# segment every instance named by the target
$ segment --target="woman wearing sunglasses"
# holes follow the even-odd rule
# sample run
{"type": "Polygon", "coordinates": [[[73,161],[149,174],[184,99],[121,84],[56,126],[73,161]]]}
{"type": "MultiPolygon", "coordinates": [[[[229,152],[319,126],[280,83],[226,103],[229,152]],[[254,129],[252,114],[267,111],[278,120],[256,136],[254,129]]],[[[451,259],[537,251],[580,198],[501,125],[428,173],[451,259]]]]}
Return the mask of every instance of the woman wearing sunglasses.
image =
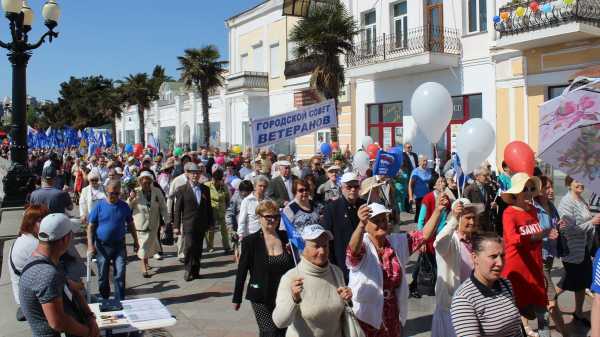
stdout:
{"type": "Polygon", "coordinates": [[[309,183],[305,180],[295,179],[292,183],[292,191],[295,197],[284,209],[283,211],[286,216],[295,227],[300,234],[302,232],[304,227],[310,225],[320,223],[321,208],[311,199],[311,189],[309,183]]]}
{"type": "Polygon", "coordinates": [[[286,330],[277,328],[272,319],[272,314],[275,307],[275,301],[281,277],[294,266],[293,258],[287,248],[288,239],[285,231],[278,230],[280,222],[280,216],[277,204],[269,199],[260,203],[256,209],[256,213],[259,217],[261,229],[243,238],[242,243],[242,251],[237,271],[233,301],[235,311],[239,310],[242,300],[243,288],[249,271],[250,275],[245,298],[251,302],[259,329],[259,336],[263,337],[270,336],[285,336],[286,330]]]}
{"type": "Polygon", "coordinates": [[[589,287],[592,279],[592,274],[591,241],[600,224],[600,214],[593,216],[589,208],[582,195],[585,189],[583,184],[569,176],[565,177],[565,184],[568,188],[569,192],[561,199],[558,210],[561,218],[566,224],[564,231],[568,249],[563,255],[562,259],[565,271],[563,278],[558,282],[557,295],[566,290],[575,292],[575,310],[573,314],[574,320],[579,322],[587,327],[591,326],[590,321],[583,317],[583,305],[585,298],[585,289],[589,287]]]}
{"type": "Polygon", "coordinates": [[[537,216],[537,211],[534,205],[534,199],[541,190],[542,185],[540,179],[521,172],[514,175],[511,179],[511,188],[505,192],[501,194],[502,199],[509,205],[503,213],[503,231],[505,250],[505,266],[502,272],[502,276],[510,280],[514,288],[514,293],[516,301],[527,336],[539,336],[528,325],[528,320],[538,319],[538,327],[540,331],[549,330],[544,318],[547,304],[546,288],[543,270],[542,247],[542,241],[544,233],[537,216]]]}

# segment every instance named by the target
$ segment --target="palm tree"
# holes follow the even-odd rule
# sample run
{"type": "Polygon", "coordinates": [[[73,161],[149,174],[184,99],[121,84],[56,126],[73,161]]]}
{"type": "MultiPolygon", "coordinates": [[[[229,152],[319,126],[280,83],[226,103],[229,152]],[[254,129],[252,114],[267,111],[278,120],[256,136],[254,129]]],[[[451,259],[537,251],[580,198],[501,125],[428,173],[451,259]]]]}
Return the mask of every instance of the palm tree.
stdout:
{"type": "Polygon", "coordinates": [[[173,81],[173,78],[169,76],[166,74],[166,70],[162,66],[158,65],[156,65],[153,70],[151,79],[152,89],[153,100],[159,99],[158,98],[159,90],[162,83],[167,82],[173,81]]]}
{"type": "MultiPolygon", "coordinates": [[[[337,115],[338,99],[341,87],[345,84],[344,68],[340,62],[340,54],[353,54],[353,40],[358,31],[357,24],[353,17],[339,0],[333,0],[328,3],[316,5],[312,8],[307,17],[303,18],[292,30],[290,34],[290,41],[295,42],[297,46],[296,53],[298,58],[308,58],[314,62],[315,66],[312,72],[310,82],[312,87],[320,93],[327,99],[334,99],[337,115]]],[[[331,140],[338,142],[338,135],[337,128],[331,128],[331,140]]]]}
{"type": "Polygon", "coordinates": [[[198,49],[194,48],[185,50],[184,55],[178,57],[181,66],[177,70],[181,71],[181,79],[185,84],[188,89],[192,88],[200,92],[202,104],[203,122],[204,142],[205,146],[209,146],[210,140],[209,109],[209,104],[208,100],[210,91],[222,86],[224,81],[223,74],[227,71],[226,67],[228,63],[227,61],[220,61],[220,53],[215,45],[208,45],[198,49]]]}
{"type": "Polygon", "coordinates": [[[145,125],[144,114],[145,110],[150,108],[150,104],[154,97],[152,90],[152,82],[147,73],[139,73],[137,74],[131,74],[122,81],[120,81],[122,93],[127,106],[137,105],[138,109],[138,115],[140,135],[140,142],[145,148],[145,125]]]}

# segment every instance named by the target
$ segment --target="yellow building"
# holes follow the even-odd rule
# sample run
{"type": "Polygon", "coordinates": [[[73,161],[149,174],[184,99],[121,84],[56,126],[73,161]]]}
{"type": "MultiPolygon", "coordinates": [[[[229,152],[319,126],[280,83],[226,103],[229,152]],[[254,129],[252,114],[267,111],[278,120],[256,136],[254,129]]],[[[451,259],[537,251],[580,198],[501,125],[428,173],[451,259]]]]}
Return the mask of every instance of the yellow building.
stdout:
{"type": "Polygon", "coordinates": [[[600,15],[591,0],[580,0],[575,3],[558,8],[553,8],[553,14],[546,15],[539,10],[534,12],[529,7],[523,16],[516,15],[517,8],[523,4],[499,6],[499,13],[509,13],[509,18],[496,24],[498,36],[495,42],[494,51],[496,87],[496,105],[497,161],[501,163],[505,146],[512,141],[519,140],[526,142],[537,152],[539,139],[539,105],[548,100],[562,94],[575,73],[588,66],[600,63],[600,15]]]}

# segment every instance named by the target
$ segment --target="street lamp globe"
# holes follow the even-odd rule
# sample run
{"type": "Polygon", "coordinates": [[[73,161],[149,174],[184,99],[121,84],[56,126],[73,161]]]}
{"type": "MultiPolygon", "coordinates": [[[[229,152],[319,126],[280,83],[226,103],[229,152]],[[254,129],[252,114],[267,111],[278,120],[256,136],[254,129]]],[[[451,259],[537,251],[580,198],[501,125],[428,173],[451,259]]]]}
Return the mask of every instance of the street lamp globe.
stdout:
{"type": "Polygon", "coordinates": [[[21,12],[22,6],[22,0],[2,0],[1,5],[6,14],[18,14],[21,12]]]}
{"type": "Polygon", "coordinates": [[[26,0],[22,1],[22,7],[21,11],[23,14],[23,25],[31,27],[32,24],[34,19],[34,14],[30,7],[28,5],[26,0]]]}
{"type": "Polygon", "coordinates": [[[42,12],[42,14],[47,23],[49,22],[51,23],[58,24],[61,12],[60,8],[56,2],[55,0],[48,0],[43,7],[42,12]]]}

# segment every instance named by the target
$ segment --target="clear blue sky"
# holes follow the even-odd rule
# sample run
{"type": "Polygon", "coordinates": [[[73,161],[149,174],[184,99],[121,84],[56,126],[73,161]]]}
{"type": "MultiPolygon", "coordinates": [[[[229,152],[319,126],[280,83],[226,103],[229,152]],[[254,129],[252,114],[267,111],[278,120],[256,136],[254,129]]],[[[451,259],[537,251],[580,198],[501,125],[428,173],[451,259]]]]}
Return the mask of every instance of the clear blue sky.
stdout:
{"type": "MultiPolygon", "coordinates": [[[[60,83],[68,80],[70,76],[102,75],[114,79],[120,79],[132,73],[151,72],[154,65],[159,64],[167,68],[168,75],[179,78],[177,56],[182,55],[184,49],[212,43],[218,45],[224,59],[228,59],[227,43],[228,37],[224,20],[263,1],[260,0],[104,0],[100,1],[84,0],[58,0],[63,12],[57,29],[60,33],[59,38],[33,51],[28,68],[28,94],[43,99],[57,100],[60,83]]],[[[4,49],[0,49],[0,97],[11,96],[12,84],[12,70],[4,49]]],[[[36,16],[29,41],[35,41],[46,30],[40,13],[44,0],[29,0],[29,4],[36,16]]],[[[9,39],[8,21],[0,14],[0,38],[7,43],[9,39]]]]}

